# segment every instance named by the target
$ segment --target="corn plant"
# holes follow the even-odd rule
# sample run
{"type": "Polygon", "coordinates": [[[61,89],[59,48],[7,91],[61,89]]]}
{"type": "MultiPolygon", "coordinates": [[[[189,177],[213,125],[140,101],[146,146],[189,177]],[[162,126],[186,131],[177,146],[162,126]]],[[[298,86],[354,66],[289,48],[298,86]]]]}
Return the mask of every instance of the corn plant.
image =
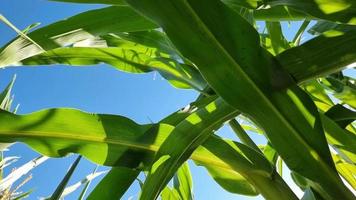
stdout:
{"type": "Polygon", "coordinates": [[[190,158],[197,165],[205,167],[220,186],[232,193],[254,196],[260,194],[266,199],[299,199],[280,175],[282,162],[291,170],[293,179],[305,193],[303,199],[354,200],[356,149],[355,128],[356,88],[354,79],[343,74],[342,69],[355,67],[356,57],[356,3],[352,0],[335,1],[319,0],[100,0],[55,0],[65,2],[107,4],[104,8],[88,11],[33,31],[24,31],[2,48],[0,55],[0,66],[5,67],[15,66],[63,64],[73,66],[81,66],[106,63],[119,70],[130,73],[145,73],[156,70],[173,86],[180,89],[193,89],[201,94],[196,101],[156,123],[139,124],[123,116],[102,114],[90,114],[76,110],[59,108],[40,111],[25,115],[17,115],[4,111],[0,111],[0,142],[24,142],[43,155],[54,157],[60,157],[72,153],[77,153],[98,164],[114,167],[87,199],[119,199],[142,171],[146,176],[138,199],[192,199],[191,183],[185,163],[190,158]],[[293,40],[289,41],[282,34],[281,21],[303,21],[293,40]],[[214,133],[227,121],[236,133],[238,141],[223,139],[214,133]],[[268,141],[266,145],[258,146],[245,131],[253,131],[264,135],[268,141]],[[308,41],[301,43],[301,38],[306,30],[315,36],[308,41]],[[258,33],[256,21],[263,21],[266,26],[265,31],[258,33]],[[171,188],[166,186],[173,177],[177,177],[175,187],[171,188]],[[317,23],[308,30],[310,22],[317,23]]]}

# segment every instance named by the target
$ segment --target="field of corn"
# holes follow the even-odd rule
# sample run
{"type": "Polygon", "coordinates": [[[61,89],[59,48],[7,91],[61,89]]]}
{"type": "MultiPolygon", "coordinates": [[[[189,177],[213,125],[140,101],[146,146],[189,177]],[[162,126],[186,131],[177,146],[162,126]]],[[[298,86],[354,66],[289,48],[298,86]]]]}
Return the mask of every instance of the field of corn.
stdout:
{"type": "MultiPolygon", "coordinates": [[[[78,189],[82,190],[78,199],[101,200],[121,199],[129,187],[138,179],[141,185],[136,198],[143,200],[195,200],[188,161],[206,169],[213,180],[227,192],[247,196],[261,195],[265,200],[356,200],[356,84],[355,80],[356,54],[356,0],[51,0],[60,2],[105,5],[97,9],[90,10],[45,26],[30,25],[22,30],[0,13],[0,21],[17,33],[17,37],[0,48],[0,68],[33,66],[66,65],[75,68],[79,66],[90,66],[104,63],[120,71],[135,74],[154,72],[166,79],[167,83],[178,90],[194,90],[200,94],[195,101],[156,122],[141,124],[125,116],[100,113],[91,113],[71,108],[52,108],[23,115],[17,113],[16,105],[12,105],[11,89],[15,78],[0,95],[0,142],[1,151],[16,142],[24,143],[42,155],[0,179],[0,200],[21,199],[31,196],[30,192],[17,192],[18,188],[30,180],[29,171],[50,157],[62,157],[72,154],[79,155],[54,192],[47,199],[54,200],[61,199],[78,189]],[[77,184],[69,186],[68,181],[82,157],[96,164],[111,167],[109,172],[95,170],[77,184]],[[301,197],[286,182],[282,173],[282,165],[287,166],[294,183],[304,192],[301,197]],[[282,24],[300,22],[293,39],[286,39],[282,24]],[[225,139],[217,133],[222,126],[230,126],[236,135],[234,139],[225,139]],[[105,173],[105,177],[87,195],[87,189],[92,179],[105,173]],[[253,139],[254,133],[267,140],[262,146],[253,139]],[[307,41],[302,39],[305,34],[311,35],[307,41]],[[137,179],[143,173],[145,178],[137,179]]],[[[0,170],[15,162],[18,158],[1,156],[0,170]]]]}

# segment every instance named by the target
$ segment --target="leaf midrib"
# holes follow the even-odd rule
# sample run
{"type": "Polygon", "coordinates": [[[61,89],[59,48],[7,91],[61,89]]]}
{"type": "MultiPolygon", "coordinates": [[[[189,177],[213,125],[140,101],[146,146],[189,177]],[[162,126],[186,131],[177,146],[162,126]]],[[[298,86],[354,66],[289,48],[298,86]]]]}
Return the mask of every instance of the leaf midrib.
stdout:
{"type": "MultiPolygon", "coordinates": [[[[90,136],[86,135],[85,137],[81,136],[63,133],[61,132],[56,132],[50,131],[52,132],[40,131],[25,131],[17,132],[6,130],[0,130],[0,136],[8,136],[12,138],[19,138],[23,137],[24,138],[48,138],[68,140],[88,142],[92,142],[106,144],[120,145],[128,147],[156,152],[158,151],[159,147],[158,145],[149,145],[141,143],[129,142],[125,142],[124,140],[105,138],[106,137],[90,136]]],[[[209,165],[217,166],[229,171],[237,172],[230,167],[224,162],[220,162],[215,159],[211,159],[207,156],[200,156],[199,153],[193,153],[191,159],[196,161],[200,163],[204,163],[208,166],[209,165]]]]}
{"type": "Polygon", "coordinates": [[[263,92],[259,89],[245,72],[241,69],[239,64],[235,61],[220,43],[210,31],[208,27],[206,25],[195,12],[194,10],[187,1],[188,0],[184,0],[184,3],[190,12],[192,16],[196,21],[200,23],[202,28],[204,29],[206,34],[210,37],[211,41],[213,41],[225,55],[230,61],[232,63],[234,63],[234,66],[245,79],[248,84],[252,86],[252,89],[254,89],[254,92],[258,94],[264,101],[267,105],[275,114],[289,129],[301,143],[309,149],[314,149],[309,146],[298,133],[294,127],[284,118],[283,114],[279,112],[279,111],[268,99],[263,92]]]}

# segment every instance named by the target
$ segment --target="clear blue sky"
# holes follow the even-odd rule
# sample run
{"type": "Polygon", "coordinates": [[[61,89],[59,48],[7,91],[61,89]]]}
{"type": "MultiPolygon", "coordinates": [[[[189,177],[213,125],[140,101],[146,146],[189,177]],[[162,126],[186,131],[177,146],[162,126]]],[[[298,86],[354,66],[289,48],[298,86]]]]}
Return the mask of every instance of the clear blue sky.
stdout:
{"type": "MultiPolygon", "coordinates": [[[[15,105],[20,103],[19,114],[23,114],[47,108],[67,107],[80,109],[88,112],[118,114],[129,117],[140,123],[156,122],[165,116],[183,107],[196,98],[197,93],[191,90],[178,90],[173,88],[164,80],[152,73],[140,75],[126,74],[105,65],[101,65],[86,67],[71,67],[58,66],[34,67],[11,67],[0,70],[0,91],[10,81],[14,74],[17,74],[17,80],[13,92],[15,96],[15,105]]],[[[0,12],[19,28],[22,29],[35,22],[40,22],[42,26],[86,10],[100,7],[97,5],[69,4],[50,2],[43,0],[2,0],[0,7],[0,12]]],[[[24,186],[23,190],[35,188],[29,199],[37,199],[51,194],[65,173],[75,156],[65,158],[49,160],[34,170],[32,180],[24,186]]],[[[197,200],[230,199],[249,199],[246,197],[227,193],[216,184],[208,175],[205,169],[191,165],[194,184],[194,193],[197,200]]],[[[20,162],[13,166],[18,166],[39,155],[22,144],[16,144],[11,147],[9,152],[5,152],[6,156],[14,155],[21,156],[20,162]]],[[[86,160],[82,160],[70,183],[77,182],[92,171],[95,166],[86,160]]],[[[2,46],[17,34],[0,22],[0,45],[2,46]]],[[[124,200],[138,193],[138,184],[135,183],[125,196],[124,200]]],[[[218,132],[226,137],[234,137],[230,129],[225,127],[218,132]]],[[[65,199],[77,199],[77,192],[65,199]]],[[[292,37],[288,31],[287,36],[292,37]]],[[[257,141],[263,141],[259,137],[257,141]]],[[[294,28],[289,30],[295,32],[294,28]]],[[[261,197],[251,199],[262,199],[261,197]]]]}

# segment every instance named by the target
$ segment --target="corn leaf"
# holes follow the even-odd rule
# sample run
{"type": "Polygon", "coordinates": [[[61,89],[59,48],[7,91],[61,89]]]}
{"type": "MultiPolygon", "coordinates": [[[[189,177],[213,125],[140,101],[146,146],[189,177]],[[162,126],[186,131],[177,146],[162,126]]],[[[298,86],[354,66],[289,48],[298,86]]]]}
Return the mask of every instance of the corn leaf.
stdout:
{"type": "Polygon", "coordinates": [[[335,122],[333,120],[322,114],[321,117],[323,124],[324,129],[326,133],[328,142],[331,146],[335,147],[338,151],[338,152],[343,159],[350,163],[356,163],[356,135],[351,133],[347,130],[343,129],[335,122]]]}
{"type": "MultiPolygon", "coordinates": [[[[269,11],[271,8],[284,6],[288,8],[288,10],[296,10],[305,13],[305,18],[309,15],[321,19],[325,19],[331,21],[352,24],[356,24],[356,13],[355,9],[356,7],[356,3],[352,0],[335,1],[323,0],[271,0],[267,1],[257,0],[223,0],[228,3],[253,9],[262,8],[266,8],[264,12],[266,16],[273,15],[269,11]]],[[[291,17],[293,19],[292,15],[291,17]]]]}
{"type": "Polygon", "coordinates": [[[341,24],[328,21],[320,20],[312,27],[307,32],[313,35],[319,35],[324,33],[328,31],[341,32],[355,31],[356,30],[356,26],[353,25],[341,24]]]}
{"type": "Polygon", "coordinates": [[[160,194],[162,200],[181,200],[178,192],[175,188],[171,188],[167,186],[168,187],[166,187],[162,190],[161,195],[160,194]]]}
{"type": "Polygon", "coordinates": [[[103,4],[120,5],[126,5],[126,3],[122,0],[50,0],[48,1],[65,2],[77,3],[92,4],[103,4]]]}
{"type": "Polygon", "coordinates": [[[356,168],[355,164],[351,164],[343,161],[341,158],[341,156],[335,155],[333,155],[334,162],[336,163],[336,167],[341,176],[347,181],[354,190],[356,190],[356,180],[355,176],[356,172],[356,168]]]}
{"type": "Polygon", "coordinates": [[[323,34],[305,43],[300,46],[289,49],[278,55],[277,58],[283,67],[298,81],[303,81],[308,79],[320,77],[324,75],[339,71],[345,68],[356,61],[356,54],[353,49],[356,44],[356,31],[350,31],[350,32],[333,35],[323,34]],[[343,46],[343,49],[338,47],[343,46]]]}
{"type": "Polygon", "coordinates": [[[314,189],[308,188],[305,191],[305,192],[301,200],[322,200],[324,199],[313,190],[314,189]]]}
{"type": "Polygon", "coordinates": [[[174,187],[178,192],[180,196],[181,199],[188,200],[193,200],[193,182],[190,171],[189,166],[187,162],[185,162],[178,170],[175,175],[173,179],[173,183],[174,187]]]}
{"type": "Polygon", "coordinates": [[[356,112],[346,108],[343,106],[339,104],[337,104],[328,110],[325,114],[327,116],[337,123],[341,128],[347,128],[345,127],[356,120],[356,112]]]}
{"type": "MultiPolygon", "coordinates": [[[[109,7],[85,12],[36,30],[27,34],[27,36],[33,40],[43,48],[43,49],[48,50],[64,46],[69,46],[76,42],[97,36],[109,33],[113,33],[137,31],[152,29],[156,27],[155,25],[133,11],[130,7],[124,6],[112,6],[114,7],[109,7]]],[[[21,37],[18,37],[3,47],[0,52],[0,67],[3,67],[11,65],[16,65],[16,63],[24,59],[43,52],[44,51],[29,41],[21,37]]]]}
{"type": "MultiPolygon", "coordinates": [[[[128,3],[140,12],[153,20],[161,26],[173,43],[182,54],[196,64],[202,74],[212,88],[225,100],[241,112],[250,116],[261,125],[272,144],[289,167],[321,185],[323,189],[323,193],[339,199],[341,194],[345,199],[354,199],[353,195],[342,183],[336,172],[335,166],[332,161],[322,129],[317,109],[311,100],[280,67],[273,57],[260,47],[258,33],[241,16],[225,6],[220,1],[210,0],[208,4],[198,0],[186,1],[181,0],[175,1],[127,0],[128,3]],[[292,145],[296,149],[291,149],[292,145]],[[327,179],[324,174],[328,174],[327,179]]],[[[163,155],[171,155],[163,152],[156,160],[164,170],[155,170],[157,179],[146,179],[152,189],[146,189],[145,197],[154,198],[158,190],[163,189],[158,180],[167,179],[162,172],[168,175],[177,163],[170,163],[172,159],[163,155]]],[[[168,145],[166,152],[170,152],[168,145]]]]}
{"type": "Polygon", "coordinates": [[[211,177],[219,184],[222,188],[231,193],[242,194],[242,195],[255,196],[259,194],[259,193],[244,177],[237,173],[233,171],[228,171],[222,170],[218,167],[211,166],[207,166],[206,168],[211,177]]]}
{"type": "Polygon", "coordinates": [[[287,49],[291,48],[288,42],[285,38],[283,34],[280,22],[268,22],[267,20],[266,25],[266,27],[271,41],[271,45],[274,51],[274,55],[279,54],[287,49]]]}
{"type": "Polygon", "coordinates": [[[140,172],[139,170],[134,170],[129,168],[117,167],[113,167],[110,171],[99,183],[89,195],[87,199],[89,200],[106,199],[121,199],[123,195],[137,177],[140,172]]]}
{"type": "MultiPolygon", "coordinates": [[[[76,110],[62,109],[53,109],[38,112],[26,115],[15,115],[2,110],[0,113],[0,127],[1,142],[10,142],[19,141],[24,142],[36,150],[43,154],[54,157],[66,156],[69,153],[79,153],[91,160],[99,164],[114,166],[128,167],[134,169],[138,169],[147,168],[152,159],[154,151],[156,153],[163,142],[174,128],[174,127],[168,124],[150,125],[139,125],[128,119],[120,116],[87,114],[76,110]]],[[[207,141],[194,152],[191,157],[198,164],[204,166],[218,167],[230,174],[243,173],[245,177],[260,177],[260,174],[268,174],[270,170],[267,165],[259,162],[255,163],[254,158],[258,161],[260,156],[240,144],[214,137],[210,137],[207,141]],[[247,160],[244,154],[251,154],[252,160],[247,160]],[[266,172],[266,165],[268,169],[266,172]]],[[[186,113],[178,113],[178,116],[184,115],[186,113]]],[[[176,117],[170,117],[170,120],[176,117]]]]}
{"type": "Polygon", "coordinates": [[[163,51],[175,51],[168,47],[163,38],[149,32],[143,33],[140,34],[133,34],[123,36],[125,39],[114,36],[106,36],[104,41],[108,42],[109,47],[81,47],[59,48],[26,59],[21,62],[22,65],[38,65],[63,64],[75,66],[92,65],[100,63],[106,63],[111,65],[120,70],[131,73],[143,73],[155,70],[159,72],[165,79],[169,80],[171,84],[179,88],[194,88],[200,91],[204,88],[206,84],[200,74],[195,68],[173,58],[168,54],[163,51]],[[139,41],[143,44],[136,43],[136,41],[140,39],[139,36],[144,37],[145,41],[139,41]],[[124,40],[129,37],[135,39],[135,42],[128,41],[124,40]]]}
{"type": "Polygon", "coordinates": [[[51,196],[52,197],[46,198],[49,200],[59,200],[61,198],[62,194],[66,187],[71,177],[78,165],[81,159],[81,156],[78,156],[76,160],[74,161],[66,174],[63,178],[61,182],[58,185],[56,189],[51,196]]]}
{"type": "MultiPolygon", "coordinates": [[[[153,199],[157,198],[160,192],[173,176],[175,171],[187,160],[194,150],[208,138],[212,133],[212,131],[220,127],[223,122],[236,115],[235,113],[230,111],[231,107],[224,103],[221,99],[218,99],[210,103],[193,113],[176,125],[169,136],[160,147],[156,155],[149,173],[145,181],[140,198],[143,199],[153,199]],[[173,146],[176,148],[171,148],[173,146]]],[[[253,158],[249,158],[253,161],[260,164],[255,164],[265,173],[271,173],[272,169],[268,161],[260,157],[253,158]]]]}

